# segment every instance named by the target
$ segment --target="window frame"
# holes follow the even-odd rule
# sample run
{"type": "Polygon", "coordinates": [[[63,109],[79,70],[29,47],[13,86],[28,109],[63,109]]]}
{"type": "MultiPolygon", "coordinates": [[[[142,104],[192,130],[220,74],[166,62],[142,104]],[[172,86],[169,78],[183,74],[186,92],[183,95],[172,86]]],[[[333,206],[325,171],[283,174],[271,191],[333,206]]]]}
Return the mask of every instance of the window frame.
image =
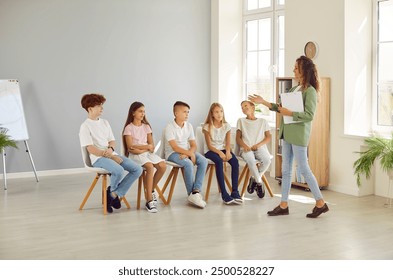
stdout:
{"type": "Polygon", "coordinates": [[[379,2],[391,1],[393,0],[374,0],[372,10],[373,17],[372,42],[373,45],[372,50],[372,99],[371,97],[372,103],[371,113],[372,115],[372,131],[376,132],[379,134],[385,135],[390,138],[393,131],[393,124],[389,126],[390,125],[378,125],[378,115],[379,95],[378,88],[379,82],[378,78],[379,74],[378,72],[379,64],[378,66],[379,56],[379,43],[380,45],[379,36],[379,2]]]}
{"type": "MultiPolygon", "coordinates": [[[[243,63],[242,84],[242,95],[243,99],[247,99],[247,93],[246,89],[247,79],[247,26],[248,21],[270,18],[271,20],[271,35],[270,58],[272,69],[270,73],[272,81],[272,91],[271,102],[275,102],[276,83],[275,82],[276,77],[279,77],[279,73],[278,68],[280,63],[279,58],[280,49],[279,42],[280,38],[279,33],[279,17],[284,15],[284,23],[285,21],[285,5],[279,5],[279,0],[271,0],[271,7],[247,11],[247,0],[243,0],[243,17],[242,21],[243,27],[243,50],[242,59],[243,63]]],[[[270,113],[267,115],[256,112],[256,116],[265,118],[270,123],[275,123],[275,114],[270,113]]],[[[282,73],[285,73],[285,69],[283,69],[282,73]]],[[[285,41],[284,43],[284,52],[285,50],[285,41]]],[[[283,65],[285,68],[285,60],[283,65]]],[[[285,34],[285,27],[284,32],[285,34]]]]}

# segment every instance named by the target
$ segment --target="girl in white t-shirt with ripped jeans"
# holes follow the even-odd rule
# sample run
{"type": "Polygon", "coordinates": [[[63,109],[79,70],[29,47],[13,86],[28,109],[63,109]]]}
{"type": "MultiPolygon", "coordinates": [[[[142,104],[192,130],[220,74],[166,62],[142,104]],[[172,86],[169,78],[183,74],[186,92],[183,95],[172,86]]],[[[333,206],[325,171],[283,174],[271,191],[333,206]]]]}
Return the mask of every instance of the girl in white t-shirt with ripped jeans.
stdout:
{"type": "Polygon", "coordinates": [[[246,161],[251,173],[250,181],[247,190],[250,194],[256,189],[258,197],[263,198],[265,194],[264,185],[263,187],[262,177],[269,167],[271,163],[271,156],[266,146],[271,140],[270,128],[266,120],[262,118],[255,118],[255,104],[249,101],[244,101],[241,103],[242,111],[246,116],[246,118],[240,118],[237,123],[236,141],[240,149],[240,156],[246,161]],[[257,166],[256,161],[262,162],[257,166]]]}

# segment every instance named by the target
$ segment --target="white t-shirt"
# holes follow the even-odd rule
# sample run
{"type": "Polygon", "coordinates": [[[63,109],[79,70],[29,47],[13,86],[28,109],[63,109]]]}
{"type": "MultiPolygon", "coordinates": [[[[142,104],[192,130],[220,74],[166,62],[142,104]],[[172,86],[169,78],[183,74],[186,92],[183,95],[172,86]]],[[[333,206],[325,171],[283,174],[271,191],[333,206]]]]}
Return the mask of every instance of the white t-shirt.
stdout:
{"type": "Polygon", "coordinates": [[[174,121],[173,121],[167,125],[165,129],[165,158],[168,159],[168,158],[174,151],[170,145],[168,141],[175,140],[178,146],[182,148],[187,150],[191,147],[189,141],[191,140],[195,140],[194,132],[193,128],[191,124],[187,122],[184,123],[183,127],[181,127],[174,121]]]}
{"type": "MultiPolygon", "coordinates": [[[[102,150],[107,149],[109,142],[115,140],[113,133],[108,121],[103,119],[93,120],[88,118],[81,124],[79,133],[80,143],[81,147],[92,145],[102,150]]],[[[90,159],[92,164],[100,157],[90,154],[90,159]]],[[[118,154],[114,152],[113,154],[118,154]]]]}
{"type": "MultiPolygon", "coordinates": [[[[202,128],[210,133],[211,141],[212,146],[221,151],[225,149],[226,140],[226,136],[228,131],[231,131],[231,127],[229,123],[225,123],[219,128],[218,128],[213,125],[212,125],[210,130],[209,131],[209,126],[210,125],[206,124],[202,128]]],[[[205,140],[204,143],[204,153],[208,152],[209,150],[205,140]]]]}
{"type": "Polygon", "coordinates": [[[237,123],[237,130],[240,130],[242,133],[242,139],[246,145],[250,147],[261,141],[265,138],[265,131],[269,131],[270,127],[268,123],[265,119],[261,118],[257,118],[256,120],[251,120],[244,118],[240,118],[237,123]]]}

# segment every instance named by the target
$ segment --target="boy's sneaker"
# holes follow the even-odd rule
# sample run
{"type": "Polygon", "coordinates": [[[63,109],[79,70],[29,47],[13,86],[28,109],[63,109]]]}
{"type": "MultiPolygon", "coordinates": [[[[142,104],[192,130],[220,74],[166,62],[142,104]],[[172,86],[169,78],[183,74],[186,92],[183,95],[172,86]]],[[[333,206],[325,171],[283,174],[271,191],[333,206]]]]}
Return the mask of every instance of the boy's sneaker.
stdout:
{"type": "Polygon", "coordinates": [[[224,204],[228,205],[234,203],[235,203],[235,201],[231,196],[227,195],[222,197],[223,201],[224,204]]]}
{"type": "Polygon", "coordinates": [[[263,183],[256,183],[256,191],[257,195],[259,198],[263,198],[265,195],[265,191],[263,183]]]}
{"type": "Polygon", "coordinates": [[[243,199],[240,195],[238,191],[234,191],[233,193],[232,191],[231,197],[235,200],[233,201],[237,204],[241,204],[243,203],[243,199]]]}
{"type": "Polygon", "coordinates": [[[152,200],[153,202],[157,207],[158,203],[158,198],[159,196],[157,192],[155,191],[153,191],[152,194],[152,200]]]}
{"type": "Polygon", "coordinates": [[[188,201],[194,205],[199,207],[201,208],[205,208],[206,204],[205,200],[204,202],[201,195],[199,194],[201,193],[191,193],[188,197],[188,201]]]}
{"type": "Polygon", "coordinates": [[[152,200],[148,202],[147,202],[145,206],[147,211],[151,213],[157,213],[158,211],[156,206],[153,200],[152,200]]]}
{"type": "Polygon", "coordinates": [[[120,209],[121,208],[121,204],[120,200],[118,196],[115,197],[117,198],[113,198],[111,194],[110,188],[108,188],[107,191],[107,200],[110,204],[110,206],[116,209],[120,209]]]}
{"type": "Polygon", "coordinates": [[[254,192],[255,188],[255,183],[256,185],[255,179],[251,176],[249,180],[249,183],[247,187],[247,191],[250,195],[251,194],[254,192]]]}

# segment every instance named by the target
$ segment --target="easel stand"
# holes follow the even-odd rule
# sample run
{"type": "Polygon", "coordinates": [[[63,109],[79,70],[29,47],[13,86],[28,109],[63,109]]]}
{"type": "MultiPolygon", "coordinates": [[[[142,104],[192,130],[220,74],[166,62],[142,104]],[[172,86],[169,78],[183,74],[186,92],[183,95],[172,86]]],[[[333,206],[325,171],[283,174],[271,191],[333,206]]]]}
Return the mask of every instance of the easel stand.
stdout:
{"type": "MultiPolygon", "coordinates": [[[[26,152],[28,153],[30,160],[35,176],[37,182],[39,182],[39,181],[34,163],[27,141],[28,140],[24,140],[24,143],[26,148],[26,152]]],[[[2,154],[3,164],[3,170],[4,186],[4,190],[7,190],[7,183],[6,166],[6,154],[5,149],[2,154]]]]}

